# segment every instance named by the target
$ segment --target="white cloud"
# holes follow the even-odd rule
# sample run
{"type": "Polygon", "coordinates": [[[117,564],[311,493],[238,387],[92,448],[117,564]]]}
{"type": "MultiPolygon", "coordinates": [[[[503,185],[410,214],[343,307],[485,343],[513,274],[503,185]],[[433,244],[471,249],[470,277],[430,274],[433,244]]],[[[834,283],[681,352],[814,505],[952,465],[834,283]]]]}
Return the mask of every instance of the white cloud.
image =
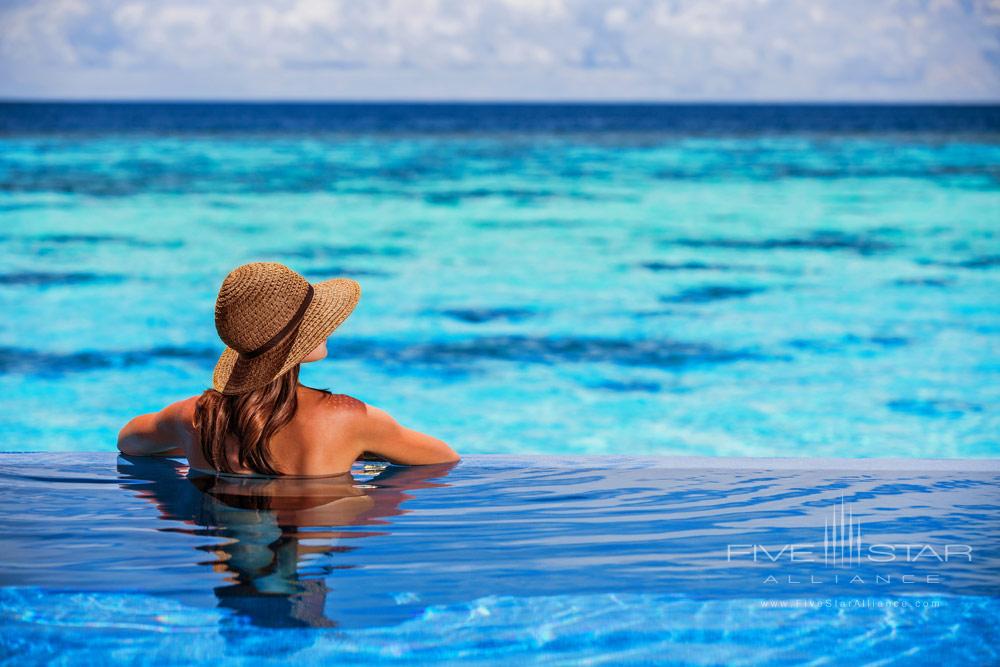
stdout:
{"type": "Polygon", "coordinates": [[[864,0],[773,2],[766,0],[624,0],[601,2],[546,0],[241,0],[32,0],[0,5],[0,95],[26,97],[209,97],[380,98],[859,99],[1000,99],[1000,3],[995,1],[871,2],[864,0]]]}
{"type": "Polygon", "coordinates": [[[629,14],[627,10],[619,6],[615,6],[608,9],[605,13],[604,18],[606,25],[610,28],[622,28],[629,22],[629,14]]]}

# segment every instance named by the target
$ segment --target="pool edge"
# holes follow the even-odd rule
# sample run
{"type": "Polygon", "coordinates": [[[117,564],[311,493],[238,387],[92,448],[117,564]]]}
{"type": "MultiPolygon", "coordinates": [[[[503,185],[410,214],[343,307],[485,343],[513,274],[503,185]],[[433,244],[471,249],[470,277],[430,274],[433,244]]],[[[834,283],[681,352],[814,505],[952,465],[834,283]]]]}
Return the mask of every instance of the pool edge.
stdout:
{"type": "MultiPolygon", "coordinates": [[[[467,454],[458,465],[473,466],[488,465],[567,468],[660,468],[683,469],[781,470],[842,471],[964,472],[1000,473],[1000,458],[908,458],[758,457],[666,456],[576,455],[527,454],[467,454]]],[[[94,462],[104,459],[110,464],[119,458],[117,452],[32,452],[0,451],[0,457],[12,457],[31,456],[44,458],[83,459],[94,462]]],[[[182,460],[184,457],[169,457],[182,460]]]]}

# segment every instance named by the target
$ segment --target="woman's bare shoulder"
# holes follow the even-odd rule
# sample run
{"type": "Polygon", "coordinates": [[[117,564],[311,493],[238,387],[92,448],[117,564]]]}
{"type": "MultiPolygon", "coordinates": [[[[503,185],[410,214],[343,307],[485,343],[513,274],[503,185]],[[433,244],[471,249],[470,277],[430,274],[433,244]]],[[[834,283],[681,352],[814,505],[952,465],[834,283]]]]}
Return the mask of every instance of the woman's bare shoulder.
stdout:
{"type": "Polygon", "coordinates": [[[343,440],[360,453],[374,454],[395,463],[411,465],[453,462],[459,460],[459,455],[444,442],[436,438],[403,426],[391,415],[384,410],[346,395],[340,395],[328,410],[332,420],[336,420],[336,425],[331,424],[341,436],[343,440]]]}
{"type": "Polygon", "coordinates": [[[315,421],[329,433],[336,433],[338,442],[360,447],[364,443],[396,436],[400,427],[393,417],[383,410],[347,394],[335,394],[325,396],[317,401],[319,419],[315,421]]]}
{"type": "Polygon", "coordinates": [[[177,401],[169,405],[162,409],[160,414],[176,426],[185,430],[189,431],[194,429],[193,423],[197,402],[201,395],[197,395],[177,401]]]}
{"type": "Polygon", "coordinates": [[[339,433],[343,433],[353,430],[354,426],[367,418],[369,407],[366,403],[352,396],[345,394],[323,394],[316,396],[309,411],[310,416],[309,421],[326,429],[332,429],[339,433]]]}
{"type": "Polygon", "coordinates": [[[325,415],[344,424],[352,424],[370,427],[376,425],[389,425],[398,426],[393,417],[384,410],[347,394],[333,394],[320,401],[325,415]]]}
{"type": "Polygon", "coordinates": [[[347,394],[330,394],[323,396],[320,400],[320,405],[330,414],[341,416],[346,415],[354,415],[365,414],[368,407],[366,403],[354,397],[347,394]]]}

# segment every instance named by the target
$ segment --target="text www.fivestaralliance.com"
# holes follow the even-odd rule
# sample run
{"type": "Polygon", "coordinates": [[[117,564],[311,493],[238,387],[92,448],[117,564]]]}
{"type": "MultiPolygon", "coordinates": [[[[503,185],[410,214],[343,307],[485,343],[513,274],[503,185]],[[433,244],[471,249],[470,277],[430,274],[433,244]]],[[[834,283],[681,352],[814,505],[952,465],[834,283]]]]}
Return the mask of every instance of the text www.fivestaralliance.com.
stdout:
{"type": "Polygon", "coordinates": [[[923,609],[943,607],[946,601],[938,599],[929,600],[914,599],[847,598],[806,598],[804,599],[770,599],[760,600],[760,607],[765,608],[781,609],[796,608],[868,608],[923,609]]]}

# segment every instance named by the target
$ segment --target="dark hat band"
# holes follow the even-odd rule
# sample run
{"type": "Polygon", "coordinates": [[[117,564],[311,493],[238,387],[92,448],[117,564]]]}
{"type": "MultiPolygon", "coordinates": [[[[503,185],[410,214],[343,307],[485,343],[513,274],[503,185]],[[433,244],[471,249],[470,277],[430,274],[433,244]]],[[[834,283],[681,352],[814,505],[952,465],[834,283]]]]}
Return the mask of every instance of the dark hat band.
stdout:
{"type": "Polygon", "coordinates": [[[241,352],[240,356],[250,359],[260,356],[273,348],[289,335],[301,322],[308,307],[313,299],[314,289],[312,285],[308,284],[307,292],[301,304],[296,312],[289,321],[279,332],[261,346],[253,350],[246,352],[241,352]]]}

